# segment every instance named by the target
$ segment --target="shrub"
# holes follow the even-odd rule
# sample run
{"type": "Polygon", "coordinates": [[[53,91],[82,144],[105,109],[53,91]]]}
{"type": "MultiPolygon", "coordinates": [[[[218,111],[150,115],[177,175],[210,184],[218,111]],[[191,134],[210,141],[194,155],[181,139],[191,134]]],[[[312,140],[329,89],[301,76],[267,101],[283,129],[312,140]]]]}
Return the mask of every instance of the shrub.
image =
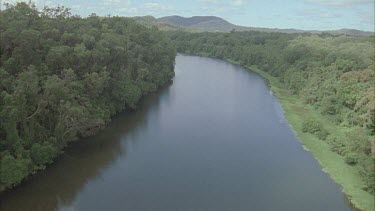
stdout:
{"type": "Polygon", "coordinates": [[[347,153],[344,158],[345,158],[345,162],[350,165],[354,165],[358,163],[358,154],[354,153],[347,153]]]}
{"type": "Polygon", "coordinates": [[[321,110],[322,114],[325,114],[332,115],[336,114],[337,110],[336,106],[337,104],[336,100],[334,96],[323,97],[321,104],[321,110]]]}
{"type": "Polygon", "coordinates": [[[363,188],[364,190],[369,192],[373,194],[375,194],[375,156],[370,156],[372,157],[366,156],[360,158],[357,165],[359,169],[359,171],[365,183],[365,185],[363,188]]]}
{"type": "Polygon", "coordinates": [[[337,137],[330,135],[327,139],[327,143],[329,144],[331,151],[335,152],[340,155],[344,155],[346,150],[346,146],[342,139],[338,139],[337,137]]]}
{"type": "Polygon", "coordinates": [[[320,131],[321,127],[321,125],[317,120],[310,118],[303,121],[302,126],[302,131],[305,133],[311,133],[313,134],[320,131]]]}
{"type": "Polygon", "coordinates": [[[23,178],[25,178],[29,172],[29,167],[30,161],[25,159],[17,159],[10,155],[6,155],[1,159],[0,168],[0,182],[6,186],[9,186],[13,184],[17,184],[21,182],[23,178]]]}
{"type": "Polygon", "coordinates": [[[319,138],[323,140],[325,140],[329,134],[327,130],[325,129],[324,128],[322,124],[318,121],[312,118],[310,118],[303,121],[302,126],[302,131],[305,133],[310,133],[315,135],[319,138]]]}
{"type": "Polygon", "coordinates": [[[353,152],[359,154],[364,154],[368,156],[372,155],[371,154],[371,144],[370,139],[363,128],[357,128],[352,131],[346,134],[345,139],[346,140],[344,140],[347,146],[347,150],[350,152],[353,152]]]}
{"type": "Polygon", "coordinates": [[[54,158],[58,155],[58,151],[51,143],[47,143],[41,144],[37,143],[33,145],[31,149],[31,157],[33,161],[36,165],[42,165],[47,164],[52,162],[53,158],[54,158]]]}
{"type": "Polygon", "coordinates": [[[327,138],[329,134],[328,131],[323,128],[321,128],[320,131],[319,131],[316,133],[315,134],[317,137],[323,140],[327,140],[325,139],[327,138]]]}

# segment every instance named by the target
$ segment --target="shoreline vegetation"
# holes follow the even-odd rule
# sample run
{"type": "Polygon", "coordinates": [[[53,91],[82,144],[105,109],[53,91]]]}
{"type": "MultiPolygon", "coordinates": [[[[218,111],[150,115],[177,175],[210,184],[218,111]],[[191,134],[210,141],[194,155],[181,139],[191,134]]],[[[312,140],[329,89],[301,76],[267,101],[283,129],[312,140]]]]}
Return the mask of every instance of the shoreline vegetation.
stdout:
{"type": "MultiPolygon", "coordinates": [[[[302,125],[306,118],[318,118],[323,122],[324,126],[331,134],[339,135],[345,135],[348,129],[344,127],[337,126],[311,106],[304,104],[297,96],[290,93],[290,91],[286,90],[277,78],[264,71],[260,70],[256,65],[248,66],[243,66],[240,63],[230,59],[223,59],[223,60],[242,67],[261,76],[269,86],[273,93],[281,104],[284,111],[284,116],[287,120],[293,131],[296,135],[298,139],[302,144],[305,150],[311,152],[321,166],[323,171],[327,173],[335,182],[341,186],[343,192],[354,207],[360,210],[367,211],[373,211],[375,206],[374,197],[373,195],[363,190],[362,187],[365,185],[355,167],[348,165],[343,157],[330,150],[330,146],[324,141],[311,134],[303,132],[302,125]]],[[[215,58],[204,53],[200,54],[189,54],[192,55],[215,58]]]]}
{"type": "MultiPolygon", "coordinates": [[[[324,141],[311,134],[303,132],[302,125],[305,118],[319,118],[323,123],[325,128],[332,134],[346,135],[347,129],[336,125],[331,122],[312,107],[304,104],[299,100],[297,96],[291,94],[280,85],[276,78],[263,71],[262,71],[255,66],[250,67],[244,67],[249,70],[256,73],[269,82],[271,90],[280,102],[283,108],[285,117],[288,121],[296,135],[303,145],[306,150],[311,152],[316,160],[320,163],[322,170],[328,174],[334,181],[342,187],[342,191],[348,198],[351,203],[358,209],[367,211],[371,211],[375,208],[374,196],[362,189],[365,184],[363,182],[357,170],[352,166],[348,165],[343,157],[330,150],[330,146],[324,141]]],[[[236,64],[235,62],[227,60],[230,62],[236,64]]]]}

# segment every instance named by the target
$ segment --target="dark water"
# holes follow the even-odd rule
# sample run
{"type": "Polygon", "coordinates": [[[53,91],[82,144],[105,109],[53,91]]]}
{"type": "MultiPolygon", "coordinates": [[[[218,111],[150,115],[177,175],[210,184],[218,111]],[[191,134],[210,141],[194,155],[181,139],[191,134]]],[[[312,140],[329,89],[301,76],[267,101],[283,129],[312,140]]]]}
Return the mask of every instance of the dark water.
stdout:
{"type": "Polygon", "coordinates": [[[304,151],[283,116],[281,107],[264,82],[260,77],[241,68],[222,61],[206,58],[178,55],[176,62],[176,76],[172,85],[144,99],[138,111],[117,116],[109,127],[96,136],[73,144],[60,159],[46,170],[39,173],[26,183],[1,196],[1,210],[33,210],[106,211],[116,210],[131,211],[265,211],[272,210],[299,211],[303,210],[320,211],[343,211],[351,209],[340,189],[321,169],[319,165],[309,152],[304,151]]]}

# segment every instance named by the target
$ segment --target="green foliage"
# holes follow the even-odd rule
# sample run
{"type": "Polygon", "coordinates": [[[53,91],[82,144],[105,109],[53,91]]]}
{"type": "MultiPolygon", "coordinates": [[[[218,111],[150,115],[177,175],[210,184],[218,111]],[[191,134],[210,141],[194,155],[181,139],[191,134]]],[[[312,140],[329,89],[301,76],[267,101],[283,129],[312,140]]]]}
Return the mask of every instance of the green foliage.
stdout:
{"type": "Polygon", "coordinates": [[[327,136],[328,138],[329,132],[323,128],[317,133],[316,132],[316,136],[321,139],[324,140],[326,140],[327,136]]]}
{"type": "Polygon", "coordinates": [[[33,144],[30,151],[32,160],[35,165],[40,165],[42,166],[46,164],[52,163],[54,157],[55,158],[58,154],[59,152],[57,148],[51,143],[46,142],[42,144],[37,143],[33,144]]]}
{"type": "Polygon", "coordinates": [[[312,118],[308,119],[307,119],[303,122],[302,127],[302,131],[306,133],[311,133],[313,134],[319,132],[322,128],[322,124],[315,119],[310,119],[312,118]]]}
{"type": "Polygon", "coordinates": [[[371,155],[371,146],[370,139],[363,128],[356,128],[352,130],[353,131],[347,133],[343,140],[346,146],[347,152],[351,153],[355,153],[360,155],[369,156],[371,155]]]}
{"type": "Polygon", "coordinates": [[[323,126],[320,122],[315,119],[314,119],[308,118],[310,119],[306,119],[302,124],[302,131],[306,133],[310,133],[315,135],[319,138],[323,140],[325,140],[329,134],[328,132],[323,126]]]}
{"type": "Polygon", "coordinates": [[[350,153],[345,154],[345,162],[350,165],[354,165],[358,163],[359,158],[358,154],[352,152],[350,153]]]}
{"type": "Polygon", "coordinates": [[[331,151],[335,152],[340,155],[344,155],[346,151],[346,145],[342,139],[339,139],[339,138],[332,135],[329,135],[327,139],[327,143],[329,144],[331,151]]]}
{"type": "Polygon", "coordinates": [[[8,154],[8,155],[3,156],[0,163],[1,163],[0,170],[0,179],[1,183],[7,186],[20,183],[21,182],[23,178],[27,176],[29,172],[29,160],[25,159],[17,159],[12,156],[8,154]]]}
{"type": "Polygon", "coordinates": [[[365,187],[364,185],[363,189],[369,192],[374,194],[375,192],[375,182],[374,184],[375,178],[375,156],[363,156],[363,155],[358,158],[358,163],[357,165],[364,181],[365,183],[365,187]]]}
{"type": "Polygon", "coordinates": [[[343,156],[344,156],[345,162],[350,165],[355,165],[358,169],[363,178],[363,179],[366,184],[366,186],[362,188],[372,193],[375,193],[375,185],[373,182],[375,171],[375,164],[374,160],[375,156],[371,155],[371,145],[370,141],[371,139],[363,128],[353,128],[351,131],[346,133],[344,137],[337,137],[330,135],[327,139],[327,143],[329,143],[331,150],[343,156]]]}
{"type": "Polygon", "coordinates": [[[39,12],[33,4],[19,3],[15,5],[9,5],[0,12],[0,142],[1,176],[0,185],[9,187],[18,183],[31,172],[43,168],[52,161],[70,141],[95,134],[99,130],[117,113],[127,108],[135,108],[140,98],[145,94],[163,85],[173,77],[174,61],[176,52],[169,39],[155,28],[149,29],[135,23],[132,19],[117,17],[100,18],[94,15],[87,18],[72,16],[67,8],[61,7],[52,8],[46,7],[39,12]]]}

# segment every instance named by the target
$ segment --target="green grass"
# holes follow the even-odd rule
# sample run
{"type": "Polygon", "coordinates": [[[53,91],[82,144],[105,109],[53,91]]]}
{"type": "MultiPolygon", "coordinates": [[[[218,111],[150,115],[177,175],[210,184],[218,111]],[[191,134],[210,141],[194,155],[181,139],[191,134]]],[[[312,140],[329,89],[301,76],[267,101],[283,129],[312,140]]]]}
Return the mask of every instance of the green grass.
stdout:
{"type": "MultiPolygon", "coordinates": [[[[331,150],[328,144],[324,141],[319,139],[315,136],[307,133],[302,133],[302,123],[305,118],[312,117],[320,120],[325,128],[333,135],[339,137],[343,136],[349,129],[335,124],[329,120],[318,111],[310,106],[305,104],[295,95],[290,94],[282,85],[277,78],[265,72],[260,70],[255,65],[250,67],[247,67],[250,71],[255,72],[268,81],[271,88],[275,95],[281,103],[284,110],[284,115],[293,129],[295,133],[304,146],[306,150],[310,151],[320,164],[325,172],[329,174],[332,179],[341,186],[343,191],[354,206],[360,210],[371,211],[375,211],[375,200],[373,195],[363,190],[364,184],[356,168],[345,163],[344,158],[331,150]]],[[[229,62],[237,64],[236,62],[229,60],[229,62]]]]}

